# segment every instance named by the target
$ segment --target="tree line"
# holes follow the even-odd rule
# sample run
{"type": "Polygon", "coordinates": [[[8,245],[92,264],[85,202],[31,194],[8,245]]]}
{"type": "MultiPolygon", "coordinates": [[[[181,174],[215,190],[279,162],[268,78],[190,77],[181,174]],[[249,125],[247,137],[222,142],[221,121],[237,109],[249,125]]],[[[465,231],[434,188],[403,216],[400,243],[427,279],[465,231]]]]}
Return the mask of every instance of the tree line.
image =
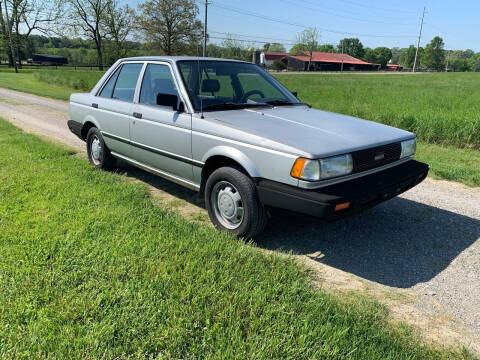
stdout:
{"type": "MultiPolygon", "coordinates": [[[[202,24],[198,19],[198,8],[194,0],[148,0],[139,4],[136,11],[127,5],[121,6],[118,0],[0,0],[0,50],[8,60],[9,64],[19,64],[36,50],[49,48],[60,49],[62,44],[68,57],[90,62],[93,56],[100,70],[113,59],[131,55],[132,53],[158,55],[190,54],[198,52],[202,35],[202,24]]],[[[58,50],[56,55],[63,55],[58,50]]]]}
{"type": "MultiPolygon", "coordinates": [[[[139,4],[136,9],[120,4],[118,0],[0,0],[0,58],[5,58],[11,66],[15,63],[20,64],[37,52],[65,56],[73,64],[97,65],[100,70],[120,57],[150,55],[202,55],[202,23],[198,18],[199,10],[195,0],[148,0],[139,4]]],[[[358,38],[344,38],[336,45],[319,43],[320,34],[314,27],[298,33],[294,44],[290,50],[290,54],[310,54],[310,59],[314,51],[345,53],[360,59],[385,66],[389,62],[402,65],[406,68],[412,68],[415,57],[416,48],[413,44],[407,48],[365,47],[358,38]]],[[[446,51],[442,38],[437,36],[424,48],[418,48],[417,67],[425,69],[463,71],[480,71],[480,54],[469,50],[446,51]]],[[[279,43],[264,44],[261,48],[252,43],[237,40],[227,35],[225,40],[219,44],[208,44],[207,49],[208,56],[239,59],[251,61],[254,51],[286,51],[284,46],[279,43]]]]}
{"type": "MultiPolygon", "coordinates": [[[[404,68],[412,69],[414,64],[417,49],[415,45],[411,45],[407,48],[402,48],[396,47],[390,48],[382,46],[374,48],[365,47],[358,38],[346,38],[341,40],[336,46],[332,44],[320,44],[318,31],[314,28],[310,28],[303,31],[297,35],[295,43],[290,50],[288,54],[295,55],[312,55],[313,51],[336,53],[344,53],[354,57],[371,63],[378,64],[384,67],[389,63],[402,65],[404,68]]],[[[428,70],[443,71],[480,71],[480,53],[476,53],[472,50],[445,50],[445,45],[442,37],[436,36],[424,47],[418,48],[417,68],[428,70]]],[[[268,51],[286,52],[285,48],[282,44],[276,43],[265,44],[263,50],[268,51]]],[[[278,63],[273,65],[282,69],[286,65],[278,63]]]]}

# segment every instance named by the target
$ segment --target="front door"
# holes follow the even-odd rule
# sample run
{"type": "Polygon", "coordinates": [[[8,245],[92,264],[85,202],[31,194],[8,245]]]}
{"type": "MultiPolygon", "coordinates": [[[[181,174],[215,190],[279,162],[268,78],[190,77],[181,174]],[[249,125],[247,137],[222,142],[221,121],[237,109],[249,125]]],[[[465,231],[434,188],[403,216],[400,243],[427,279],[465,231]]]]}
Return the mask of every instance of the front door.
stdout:
{"type": "Polygon", "coordinates": [[[172,107],[157,105],[157,94],[169,94],[179,96],[176,84],[169,65],[165,63],[149,63],[145,69],[138,104],[134,104],[133,111],[134,116],[131,129],[131,138],[135,160],[183,179],[192,180],[193,176],[192,170],[191,133],[191,115],[186,113],[174,111],[172,107]]]}

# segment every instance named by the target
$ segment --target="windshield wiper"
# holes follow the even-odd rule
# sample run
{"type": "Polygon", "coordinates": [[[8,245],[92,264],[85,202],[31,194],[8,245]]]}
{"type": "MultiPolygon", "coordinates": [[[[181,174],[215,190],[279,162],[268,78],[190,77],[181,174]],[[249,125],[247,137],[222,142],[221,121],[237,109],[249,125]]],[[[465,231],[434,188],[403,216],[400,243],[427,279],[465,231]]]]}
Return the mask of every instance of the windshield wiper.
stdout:
{"type": "Polygon", "coordinates": [[[276,99],[278,100],[274,100],[266,101],[265,104],[266,104],[274,106],[291,105],[305,105],[310,106],[306,103],[302,102],[293,102],[286,100],[282,100],[276,99]]]}
{"type": "Polygon", "coordinates": [[[227,102],[223,102],[221,103],[213,104],[205,106],[201,109],[204,111],[215,110],[231,110],[240,109],[244,108],[251,107],[265,106],[265,104],[257,104],[241,103],[227,102]]]}

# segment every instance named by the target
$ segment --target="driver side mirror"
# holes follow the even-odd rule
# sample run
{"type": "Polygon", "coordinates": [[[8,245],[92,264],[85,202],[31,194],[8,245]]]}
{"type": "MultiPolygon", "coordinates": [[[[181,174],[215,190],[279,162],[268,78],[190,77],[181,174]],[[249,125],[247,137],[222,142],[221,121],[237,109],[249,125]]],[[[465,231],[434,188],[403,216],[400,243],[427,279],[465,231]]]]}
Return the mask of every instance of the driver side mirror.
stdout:
{"type": "Polygon", "coordinates": [[[298,97],[298,92],[296,91],[292,91],[294,92],[290,92],[296,97],[298,97]]]}
{"type": "Polygon", "coordinates": [[[184,103],[180,101],[179,102],[179,97],[176,95],[170,94],[158,93],[157,96],[157,105],[164,106],[171,106],[174,111],[183,112],[185,111],[184,103]]]}

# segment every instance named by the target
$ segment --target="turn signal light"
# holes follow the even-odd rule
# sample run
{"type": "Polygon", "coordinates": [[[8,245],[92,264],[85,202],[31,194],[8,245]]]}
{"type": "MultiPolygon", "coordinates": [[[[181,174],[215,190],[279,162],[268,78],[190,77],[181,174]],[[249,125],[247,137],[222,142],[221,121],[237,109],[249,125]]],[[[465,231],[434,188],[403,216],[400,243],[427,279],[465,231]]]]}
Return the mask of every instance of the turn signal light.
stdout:
{"type": "Polygon", "coordinates": [[[341,203],[336,205],[334,211],[335,209],[335,213],[336,212],[350,208],[352,204],[351,202],[344,202],[346,203],[341,203]]]}
{"type": "Polygon", "coordinates": [[[303,170],[305,166],[307,159],[303,158],[298,158],[295,162],[291,170],[291,176],[295,178],[301,178],[302,176],[303,170]]]}

